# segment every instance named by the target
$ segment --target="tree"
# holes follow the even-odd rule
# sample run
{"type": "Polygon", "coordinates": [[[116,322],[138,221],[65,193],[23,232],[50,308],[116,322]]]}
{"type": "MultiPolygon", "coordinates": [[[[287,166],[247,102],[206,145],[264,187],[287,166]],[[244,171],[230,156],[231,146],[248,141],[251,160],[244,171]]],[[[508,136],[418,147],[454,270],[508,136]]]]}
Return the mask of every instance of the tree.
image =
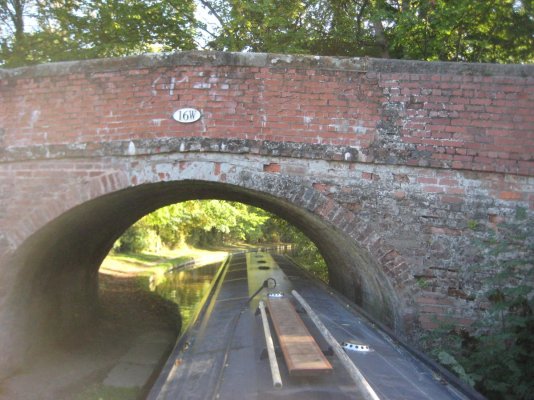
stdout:
{"type": "Polygon", "coordinates": [[[277,242],[291,243],[292,247],[291,256],[302,266],[312,273],[316,277],[328,283],[329,279],[328,269],[326,263],[315,244],[301,231],[286,221],[276,216],[272,215],[266,222],[263,230],[266,237],[271,238],[272,241],[277,242]]]}
{"type": "Polygon", "coordinates": [[[382,6],[381,17],[389,22],[386,29],[391,55],[395,58],[454,61],[515,63],[522,62],[534,62],[534,10],[532,0],[515,1],[511,0],[441,0],[423,1],[405,0],[399,3],[391,2],[382,6]]]}
{"type": "Polygon", "coordinates": [[[264,0],[260,1],[240,0],[229,1],[219,0],[199,0],[218,21],[218,27],[210,30],[204,24],[203,29],[208,32],[209,39],[206,47],[214,50],[292,53],[348,56],[363,55],[380,55],[379,46],[375,40],[373,30],[367,27],[369,20],[370,1],[322,0],[295,1],[281,0],[264,0]]]}
{"type": "Polygon", "coordinates": [[[534,62],[534,8],[532,0],[321,0],[296,1],[264,0],[259,1],[241,0],[199,0],[218,21],[218,28],[209,30],[206,24],[201,26],[210,36],[206,47],[217,50],[277,52],[346,56],[366,56],[432,60],[480,62],[534,62]]]}
{"type": "Polygon", "coordinates": [[[207,46],[212,49],[230,51],[275,52],[300,53],[303,49],[299,46],[306,32],[303,28],[301,17],[304,11],[303,2],[287,0],[237,1],[207,1],[201,0],[200,3],[207,7],[218,22],[218,27],[216,31],[208,30],[206,26],[202,26],[210,37],[207,46]]]}
{"type": "Polygon", "coordinates": [[[161,2],[152,0],[0,0],[0,65],[11,66],[26,65],[40,62],[129,55],[147,52],[186,50],[201,47],[214,50],[312,54],[340,56],[362,56],[451,61],[517,63],[534,61],[534,6],[532,0],[258,0],[172,0],[161,2]],[[199,6],[210,14],[211,23],[205,18],[195,19],[195,10],[199,6]]]}
{"type": "MultiPolygon", "coordinates": [[[[25,21],[28,16],[28,10],[31,4],[31,0],[0,0],[0,52],[3,54],[12,54],[13,59],[17,57],[22,53],[21,48],[24,47],[25,31],[25,21]]],[[[24,60],[17,60],[18,64],[24,60]]]]}
{"type": "Polygon", "coordinates": [[[172,248],[187,243],[201,247],[237,243],[257,244],[262,242],[273,243],[285,242],[293,244],[293,250],[292,254],[300,264],[304,266],[320,279],[328,282],[328,272],[326,264],[315,245],[300,231],[286,221],[264,210],[241,203],[216,200],[195,200],[175,204],[161,208],[145,216],[138,221],[123,234],[114,247],[117,251],[128,252],[158,251],[162,245],[172,248]]]}
{"type": "Polygon", "coordinates": [[[120,250],[131,250],[135,247],[136,251],[145,250],[151,250],[150,246],[159,244],[153,238],[154,234],[158,237],[161,243],[171,248],[187,242],[191,244],[201,246],[237,242],[243,242],[256,243],[263,238],[263,224],[272,216],[266,211],[240,203],[217,200],[207,200],[203,201],[188,201],[161,208],[147,215],[134,224],[123,236],[120,240],[120,250]],[[136,247],[125,243],[136,243],[136,247]],[[146,247],[142,248],[144,242],[146,247]]]}
{"type": "Polygon", "coordinates": [[[2,42],[0,60],[7,66],[16,66],[44,62],[130,55],[146,52],[178,50],[190,50],[195,48],[194,38],[194,0],[171,0],[163,2],[151,0],[0,0],[0,15],[13,15],[12,21],[5,21],[2,27],[2,42]],[[33,29],[28,31],[18,22],[22,14],[22,21],[26,20],[32,21],[33,29]],[[21,7],[16,8],[8,3],[21,3],[21,7]],[[16,34],[9,34],[13,29],[16,34]]]}

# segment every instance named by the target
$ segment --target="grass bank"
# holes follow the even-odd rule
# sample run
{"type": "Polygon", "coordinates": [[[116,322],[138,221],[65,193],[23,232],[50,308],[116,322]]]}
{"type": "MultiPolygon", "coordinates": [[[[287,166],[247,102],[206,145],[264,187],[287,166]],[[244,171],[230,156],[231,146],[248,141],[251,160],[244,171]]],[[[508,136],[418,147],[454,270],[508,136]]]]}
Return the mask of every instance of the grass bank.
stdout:
{"type": "Polygon", "coordinates": [[[121,277],[136,277],[144,287],[153,290],[156,285],[164,279],[164,274],[172,269],[189,266],[199,266],[221,261],[228,255],[228,251],[218,250],[207,250],[190,247],[183,247],[179,249],[165,249],[160,251],[156,254],[147,252],[143,253],[118,253],[110,254],[104,261],[100,269],[100,274],[121,277]]]}

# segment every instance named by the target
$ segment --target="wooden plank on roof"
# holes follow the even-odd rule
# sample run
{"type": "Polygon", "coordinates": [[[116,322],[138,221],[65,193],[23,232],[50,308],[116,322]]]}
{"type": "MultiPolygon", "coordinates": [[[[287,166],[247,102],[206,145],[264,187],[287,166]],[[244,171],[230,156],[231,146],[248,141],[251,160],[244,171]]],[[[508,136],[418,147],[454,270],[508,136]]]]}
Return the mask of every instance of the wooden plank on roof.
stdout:
{"type": "Polygon", "coordinates": [[[332,371],[332,366],[326,358],[313,337],[291,303],[288,298],[269,298],[267,302],[270,314],[290,375],[309,375],[325,373],[332,371]]]}

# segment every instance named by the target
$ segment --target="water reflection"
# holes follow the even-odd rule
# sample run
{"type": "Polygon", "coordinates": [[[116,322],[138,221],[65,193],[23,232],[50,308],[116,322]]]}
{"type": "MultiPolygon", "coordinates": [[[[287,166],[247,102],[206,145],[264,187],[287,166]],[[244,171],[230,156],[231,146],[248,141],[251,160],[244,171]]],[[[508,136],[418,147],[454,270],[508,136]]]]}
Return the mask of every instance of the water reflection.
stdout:
{"type": "Polygon", "coordinates": [[[167,273],[164,281],[156,286],[156,292],[162,296],[176,303],[179,307],[182,320],[182,333],[187,329],[199,306],[202,299],[208,292],[212,281],[221,265],[221,263],[216,263],[197,268],[175,271],[167,273]]]}

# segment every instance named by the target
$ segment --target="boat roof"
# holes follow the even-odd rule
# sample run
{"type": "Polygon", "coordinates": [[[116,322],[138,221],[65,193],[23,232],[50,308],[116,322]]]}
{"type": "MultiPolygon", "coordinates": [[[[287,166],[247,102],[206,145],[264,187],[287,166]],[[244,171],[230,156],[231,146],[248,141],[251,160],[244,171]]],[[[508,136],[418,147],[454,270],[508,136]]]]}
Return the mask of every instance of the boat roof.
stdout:
{"type": "MultiPolygon", "coordinates": [[[[276,399],[280,398],[301,399],[349,399],[370,398],[352,378],[340,358],[335,356],[330,345],[291,293],[295,289],[306,301],[337,342],[342,345],[347,355],[380,399],[428,399],[439,400],[479,398],[476,394],[470,395],[416,357],[389,335],[372,324],[341,296],[327,286],[317,281],[286,257],[265,252],[249,252],[230,256],[218,273],[209,295],[196,319],[179,341],[147,397],[152,400],[179,399],[276,399]],[[268,356],[261,315],[258,311],[259,301],[268,301],[270,294],[272,298],[284,297],[290,300],[303,322],[332,367],[331,372],[306,374],[291,374],[281,351],[276,353],[283,387],[274,387],[268,356]]],[[[271,318],[270,324],[275,347],[280,346],[280,341],[271,318]]]]}

